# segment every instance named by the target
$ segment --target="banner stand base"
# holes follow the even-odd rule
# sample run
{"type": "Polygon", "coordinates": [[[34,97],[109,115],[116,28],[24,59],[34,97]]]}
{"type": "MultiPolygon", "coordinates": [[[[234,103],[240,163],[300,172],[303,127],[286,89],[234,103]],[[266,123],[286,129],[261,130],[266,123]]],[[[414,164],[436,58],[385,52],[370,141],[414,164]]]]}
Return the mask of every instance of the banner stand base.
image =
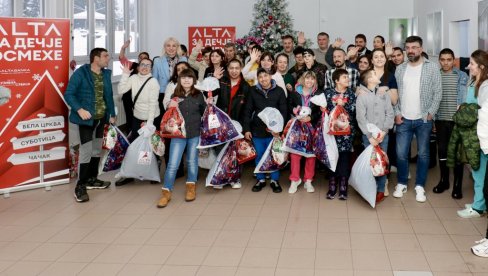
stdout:
{"type": "Polygon", "coordinates": [[[34,184],[30,184],[26,185],[18,186],[2,189],[0,189],[0,195],[4,194],[3,195],[4,198],[9,198],[11,192],[15,192],[33,189],[39,188],[43,188],[47,191],[51,191],[53,186],[65,184],[69,184],[70,183],[70,179],[68,178],[64,178],[66,179],[62,179],[51,181],[34,184]]]}

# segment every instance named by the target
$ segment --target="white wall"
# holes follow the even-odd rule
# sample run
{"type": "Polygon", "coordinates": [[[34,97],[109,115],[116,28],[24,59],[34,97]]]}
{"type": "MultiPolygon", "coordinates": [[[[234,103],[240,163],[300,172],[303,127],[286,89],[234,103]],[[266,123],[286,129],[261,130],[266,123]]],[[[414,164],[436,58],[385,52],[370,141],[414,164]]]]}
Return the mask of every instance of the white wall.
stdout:
{"type": "Polygon", "coordinates": [[[437,11],[443,11],[443,25],[442,48],[452,47],[456,56],[459,56],[459,50],[457,49],[457,45],[450,45],[449,41],[453,41],[449,36],[450,23],[455,21],[470,20],[468,34],[468,48],[470,53],[478,48],[477,34],[478,32],[478,4],[479,0],[431,0],[427,1],[423,0],[414,0],[414,16],[418,16],[418,26],[419,36],[426,37],[426,20],[427,14],[437,11]]]}
{"type": "MultiPolygon", "coordinates": [[[[332,40],[338,37],[345,39],[347,44],[353,43],[355,34],[364,33],[368,39],[368,47],[372,48],[372,38],[379,33],[388,39],[388,18],[411,18],[413,14],[413,0],[372,0],[368,1],[354,0],[288,0],[288,10],[294,20],[294,29],[303,31],[315,42],[317,33],[323,31],[328,32],[332,40]]],[[[144,0],[144,18],[147,22],[144,43],[141,49],[147,49],[152,56],[161,54],[163,40],[170,36],[174,36],[184,44],[188,44],[187,26],[236,26],[237,39],[250,31],[254,0],[208,0],[204,1],[184,0],[171,1],[149,0],[144,0]]]]}

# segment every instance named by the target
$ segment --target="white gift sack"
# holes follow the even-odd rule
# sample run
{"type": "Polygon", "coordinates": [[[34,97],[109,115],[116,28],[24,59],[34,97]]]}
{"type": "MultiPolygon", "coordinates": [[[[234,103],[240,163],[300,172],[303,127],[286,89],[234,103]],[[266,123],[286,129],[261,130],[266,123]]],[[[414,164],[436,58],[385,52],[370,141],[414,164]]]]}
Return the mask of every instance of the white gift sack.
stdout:
{"type": "Polygon", "coordinates": [[[330,165],[330,169],[335,172],[337,166],[339,155],[339,153],[335,137],[332,135],[328,134],[328,130],[327,126],[329,125],[329,119],[328,114],[324,114],[323,127],[323,135],[326,147],[326,149],[330,165]]]}
{"type": "Polygon", "coordinates": [[[160,182],[160,174],[157,159],[153,152],[150,138],[156,127],[147,125],[138,130],[140,136],[130,144],[122,164],[120,171],[116,176],[116,178],[136,178],[142,180],[150,180],[160,182]]]}
{"type": "Polygon", "coordinates": [[[270,107],[267,107],[261,111],[258,115],[259,118],[266,124],[267,128],[273,132],[278,133],[282,131],[283,131],[284,125],[284,119],[278,109],[270,107]]]}
{"type": "Polygon", "coordinates": [[[321,107],[326,108],[327,106],[327,101],[324,93],[318,95],[316,95],[311,98],[310,101],[314,104],[321,107]]]}
{"type": "Polygon", "coordinates": [[[376,181],[371,170],[370,164],[370,160],[373,148],[370,144],[359,156],[353,165],[351,174],[349,180],[349,184],[370,204],[373,208],[375,207],[376,195],[377,190],[376,181]]]}
{"type": "Polygon", "coordinates": [[[217,157],[216,153],[214,148],[206,148],[204,149],[199,149],[199,153],[198,164],[199,167],[205,169],[210,170],[216,161],[217,157]]]}

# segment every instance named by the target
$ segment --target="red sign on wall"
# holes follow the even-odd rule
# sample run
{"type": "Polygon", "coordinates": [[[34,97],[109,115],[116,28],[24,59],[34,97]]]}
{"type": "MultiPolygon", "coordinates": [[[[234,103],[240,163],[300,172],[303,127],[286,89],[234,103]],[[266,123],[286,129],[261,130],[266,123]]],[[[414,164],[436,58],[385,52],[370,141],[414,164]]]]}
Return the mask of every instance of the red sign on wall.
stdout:
{"type": "Polygon", "coordinates": [[[223,49],[225,44],[235,41],[235,27],[227,26],[214,27],[208,26],[206,27],[201,26],[197,27],[188,27],[188,33],[189,37],[188,41],[189,49],[189,53],[190,55],[199,40],[202,40],[204,46],[210,46],[213,48],[219,48],[223,49]]]}
{"type": "Polygon", "coordinates": [[[0,190],[8,188],[34,186],[41,184],[45,185],[67,183],[69,179],[68,160],[69,155],[68,138],[68,108],[63,96],[68,80],[69,61],[70,21],[65,19],[4,18],[0,18],[0,190]]]}

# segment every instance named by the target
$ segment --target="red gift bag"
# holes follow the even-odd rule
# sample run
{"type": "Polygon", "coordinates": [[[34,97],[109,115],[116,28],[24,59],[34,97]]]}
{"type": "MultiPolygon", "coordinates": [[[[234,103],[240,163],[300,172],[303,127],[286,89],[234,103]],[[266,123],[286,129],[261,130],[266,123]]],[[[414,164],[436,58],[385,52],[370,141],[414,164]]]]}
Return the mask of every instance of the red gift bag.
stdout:
{"type": "Polygon", "coordinates": [[[185,122],[182,114],[178,107],[170,107],[163,116],[160,127],[161,136],[165,138],[186,138],[185,122]]]}
{"type": "Polygon", "coordinates": [[[329,115],[330,120],[329,123],[329,130],[328,134],[333,135],[350,135],[351,133],[350,120],[349,115],[346,110],[343,106],[337,105],[338,106],[334,107],[329,115]]]}
{"type": "Polygon", "coordinates": [[[383,176],[389,173],[388,169],[389,165],[389,161],[387,155],[381,148],[379,145],[377,145],[373,147],[373,148],[370,160],[370,165],[372,172],[375,177],[382,176],[383,176]]]}
{"type": "Polygon", "coordinates": [[[240,139],[236,141],[238,154],[237,155],[237,160],[239,165],[256,158],[257,154],[254,147],[251,142],[244,139],[240,139]]]}

